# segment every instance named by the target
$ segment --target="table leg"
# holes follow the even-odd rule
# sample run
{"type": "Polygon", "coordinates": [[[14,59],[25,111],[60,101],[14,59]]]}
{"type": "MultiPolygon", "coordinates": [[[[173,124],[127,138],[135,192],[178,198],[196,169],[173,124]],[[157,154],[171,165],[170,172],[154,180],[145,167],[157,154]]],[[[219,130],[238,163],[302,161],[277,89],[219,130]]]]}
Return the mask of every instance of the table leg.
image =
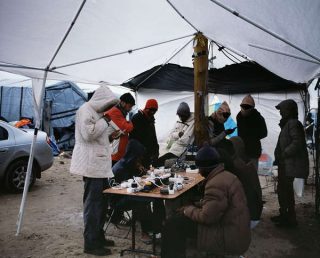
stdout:
{"type": "Polygon", "coordinates": [[[131,228],[132,226],[132,239],[131,248],[127,249],[121,250],[120,255],[121,257],[126,252],[136,253],[149,254],[152,256],[154,256],[156,255],[155,238],[155,234],[153,234],[152,245],[152,251],[144,250],[140,249],[136,249],[135,247],[135,243],[136,225],[136,219],[135,212],[136,211],[132,210],[132,223],[131,228]]]}

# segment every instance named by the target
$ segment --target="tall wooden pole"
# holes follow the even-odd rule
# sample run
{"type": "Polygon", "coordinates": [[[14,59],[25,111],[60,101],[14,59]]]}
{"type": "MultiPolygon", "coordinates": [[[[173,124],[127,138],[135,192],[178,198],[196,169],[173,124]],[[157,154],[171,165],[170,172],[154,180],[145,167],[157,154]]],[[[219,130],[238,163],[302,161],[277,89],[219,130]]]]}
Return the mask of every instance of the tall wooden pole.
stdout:
{"type": "Polygon", "coordinates": [[[195,142],[198,147],[202,146],[203,142],[208,139],[207,124],[207,120],[206,118],[208,110],[208,96],[207,85],[208,63],[208,41],[206,37],[204,37],[202,33],[198,33],[194,39],[194,55],[193,53],[194,61],[194,95],[195,125],[194,130],[195,138],[195,142]]]}

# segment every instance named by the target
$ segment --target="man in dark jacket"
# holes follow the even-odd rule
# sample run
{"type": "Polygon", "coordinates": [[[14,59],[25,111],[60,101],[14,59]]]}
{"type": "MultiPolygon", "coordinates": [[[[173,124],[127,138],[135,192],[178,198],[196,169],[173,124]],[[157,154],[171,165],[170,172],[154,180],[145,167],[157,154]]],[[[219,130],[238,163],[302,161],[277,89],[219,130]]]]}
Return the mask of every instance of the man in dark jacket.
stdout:
{"type": "Polygon", "coordinates": [[[197,245],[200,250],[213,252],[218,255],[238,255],[242,254],[248,249],[250,242],[250,219],[245,196],[242,186],[239,180],[236,176],[225,170],[223,165],[220,161],[220,157],[217,151],[212,147],[206,145],[198,151],[196,158],[196,164],[199,168],[200,174],[205,177],[204,194],[202,199],[197,204],[185,206],[179,209],[180,215],[171,217],[165,224],[162,235],[161,254],[161,258],[174,258],[185,257],[185,243],[187,237],[197,238],[197,245]]]}
{"type": "Polygon", "coordinates": [[[275,151],[275,165],[278,165],[278,198],[280,209],[280,215],[270,218],[273,222],[280,226],[293,227],[297,225],[295,209],[295,203],[293,185],[294,178],[302,178],[306,179],[308,177],[309,169],[309,163],[304,130],[302,123],[298,119],[298,109],[297,104],[292,98],[279,103],[276,107],[280,112],[281,118],[279,125],[281,129],[275,151]]]}
{"type": "Polygon", "coordinates": [[[159,145],[157,139],[155,128],[155,120],[154,116],[158,109],[158,102],[154,99],[148,99],[145,106],[144,110],[139,110],[138,113],[133,116],[132,121],[134,128],[130,135],[129,139],[136,139],[144,146],[146,150],[144,159],[143,164],[146,168],[147,167],[158,159],[159,153],[159,145]]]}
{"type": "Polygon", "coordinates": [[[251,95],[247,95],[242,101],[240,105],[241,109],[236,118],[237,120],[238,134],[244,142],[246,150],[248,156],[255,166],[258,171],[258,160],[261,154],[262,149],[261,148],[261,144],[260,140],[267,136],[267,129],[266,124],[264,119],[261,115],[255,108],[255,104],[254,100],[251,95]]]}

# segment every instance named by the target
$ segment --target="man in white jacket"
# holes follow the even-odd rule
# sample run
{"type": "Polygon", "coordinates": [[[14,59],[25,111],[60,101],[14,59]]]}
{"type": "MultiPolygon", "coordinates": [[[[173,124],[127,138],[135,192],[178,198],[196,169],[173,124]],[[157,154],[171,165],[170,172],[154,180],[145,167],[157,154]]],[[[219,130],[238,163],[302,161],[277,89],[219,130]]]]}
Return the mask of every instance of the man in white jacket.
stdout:
{"type": "Polygon", "coordinates": [[[103,113],[119,102],[108,87],[102,86],[96,90],[91,99],[80,107],[76,114],[75,129],[75,145],[72,157],[70,171],[71,173],[83,176],[84,186],[84,194],[83,199],[84,209],[83,213],[84,223],[84,252],[100,256],[112,254],[110,250],[103,246],[111,246],[115,244],[112,240],[106,240],[104,236],[103,227],[105,220],[107,208],[107,204],[102,192],[108,185],[108,178],[113,177],[111,166],[111,155],[109,138],[110,130],[107,120],[104,118],[103,113]]]}
{"type": "Polygon", "coordinates": [[[155,166],[164,166],[165,160],[173,158],[177,158],[181,156],[187,149],[188,145],[193,143],[194,139],[194,114],[190,112],[190,109],[187,103],[181,102],[178,107],[177,112],[177,116],[178,114],[180,120],[176,122],[174,127],[171,131],[168,138],[167,143],[166,149],[168,152],[159,158],[155,164],[155,166]]]}

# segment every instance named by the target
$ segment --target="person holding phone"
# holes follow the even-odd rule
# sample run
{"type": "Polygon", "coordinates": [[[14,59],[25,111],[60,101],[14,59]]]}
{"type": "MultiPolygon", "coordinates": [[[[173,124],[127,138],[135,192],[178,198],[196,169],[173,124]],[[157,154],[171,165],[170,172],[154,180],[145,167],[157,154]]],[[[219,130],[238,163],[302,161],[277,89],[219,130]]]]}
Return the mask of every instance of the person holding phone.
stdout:
{"type": "Polygon", "coordinates": [[[209,142],[211,146],[217,146],[226,136],[231,134],[235,131],[236,127],[235,128],[225,129],[224,124],[230,116],[231,114],[230,108],[228,104],[224,101],[216,111],[211,114],[208,118],[208,126],[209,142]]]}

